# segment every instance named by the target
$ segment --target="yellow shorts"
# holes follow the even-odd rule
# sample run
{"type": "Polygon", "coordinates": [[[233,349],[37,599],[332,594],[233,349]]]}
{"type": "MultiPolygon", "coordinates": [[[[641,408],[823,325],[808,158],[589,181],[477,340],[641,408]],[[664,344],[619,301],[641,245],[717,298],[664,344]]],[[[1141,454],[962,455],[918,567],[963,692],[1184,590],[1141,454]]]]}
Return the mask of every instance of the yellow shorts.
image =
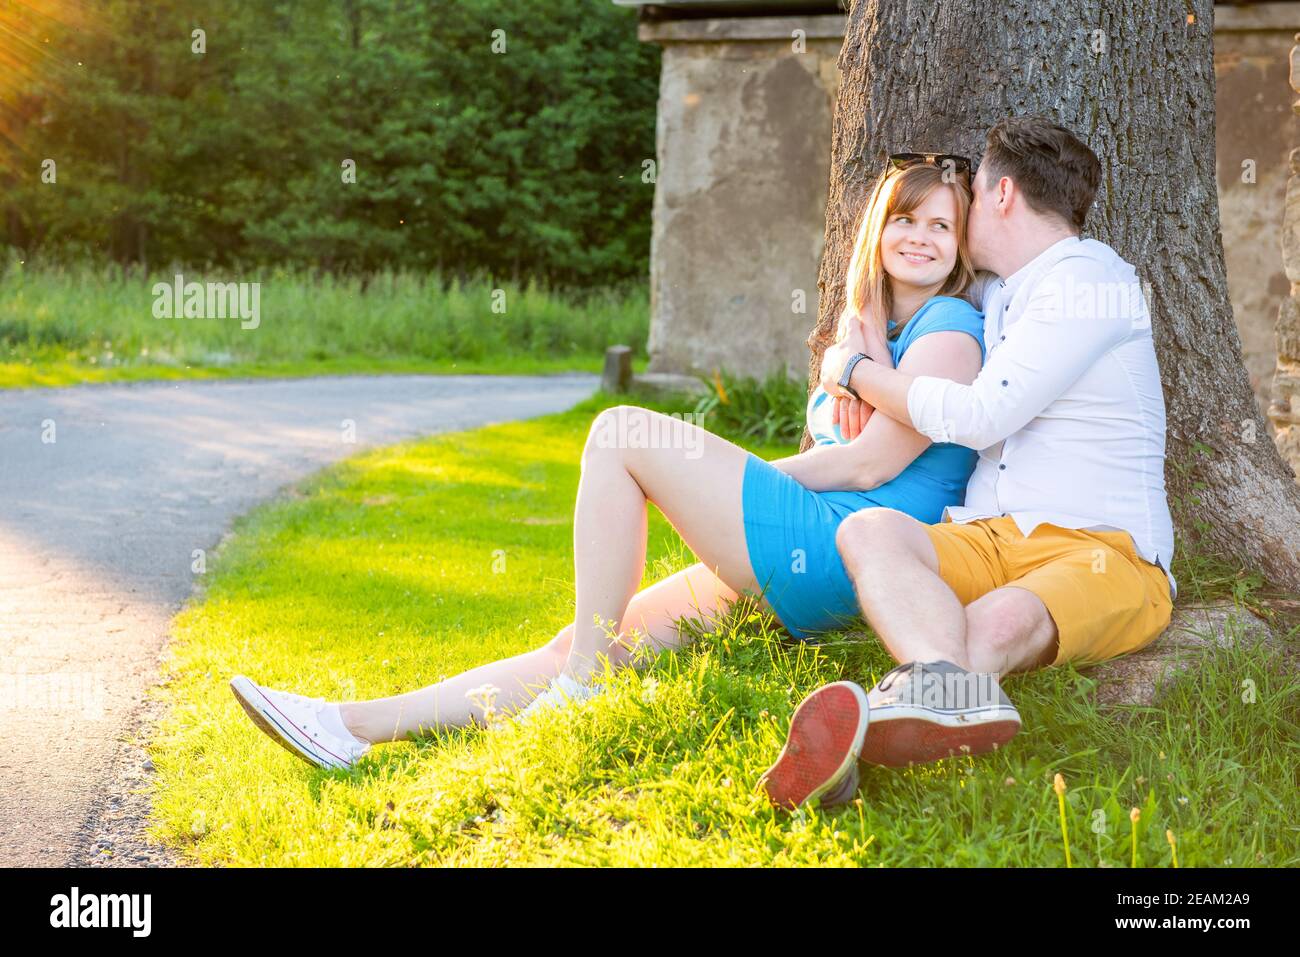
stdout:
{"type": "Polygon", "coordinates": [[[939,559],[939,574],[965,606],[998,587],[1010,585],[1030,591],[1043,601],[1058,629],[1059,641],[1053,665],[1067,662],[1094,663],[1135,651],[1154,641],[1168,626],[1172,611],[1168,577],[1160,567],[1140,559],[1128,532],[1067,529],[1045,522],[1025,538],[1009,515],[963,523],[945,522],[926,527],[939,559]]]}

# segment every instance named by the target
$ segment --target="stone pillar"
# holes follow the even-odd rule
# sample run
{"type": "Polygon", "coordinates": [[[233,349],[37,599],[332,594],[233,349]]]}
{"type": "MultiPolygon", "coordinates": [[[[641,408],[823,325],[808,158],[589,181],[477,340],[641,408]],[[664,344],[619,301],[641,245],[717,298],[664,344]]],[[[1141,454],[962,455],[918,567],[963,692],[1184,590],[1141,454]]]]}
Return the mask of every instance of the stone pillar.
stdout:
{"type": "Polygon", "coordinates": [[[845,27],[843,14],[646,21],[639,25],[640,40],[663,45],[657,132],[658,162],[651,247],[649,373],[709,373],[716,368],[759,378],[781,369],[798,382],[806,379],[808,334],[818,317],[818,268],[823,250],[833,114],[838,90],[837,60],[845,27]]]}
{"type": "MultiPolygon", "coordinates": [[[[1277,360],[1269,415],[1276,430],[1275,441],[1282,455],[1300,477],[1300,147],[1291,152],[1282,235],[1282,254],[1286,276],[1290,284],[1290,295],[1279,308],[1276,330],[1277,360]]],[[[1292,47],[1290,59],[1290,83],[1293,91],[1300,94],[1300,45],[1292,47]]],[[[1300,99],[1293,106],[1294,113],[1300,114],[1300,99]]],[[[1300,43],[1300,34],[1296,34],[1295,40],[1300,43]]]]}

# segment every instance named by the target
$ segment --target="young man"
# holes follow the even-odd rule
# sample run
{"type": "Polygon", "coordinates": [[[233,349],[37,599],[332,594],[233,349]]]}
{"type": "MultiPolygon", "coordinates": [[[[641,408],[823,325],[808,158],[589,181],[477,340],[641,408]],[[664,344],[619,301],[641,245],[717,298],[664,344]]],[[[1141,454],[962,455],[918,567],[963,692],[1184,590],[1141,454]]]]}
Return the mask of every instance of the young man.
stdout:
{"type": "Polygon", "coordinates": [[[948,508],[940,525],[928,526],[894,510],[861,510],[841,524],[836,542],[865,616],[899,664],[868,693],[852,682],[837,682],[814,691],[795,711],[786,747],[762,780],[774,804],[792,807],[816,797],[825,805],[846,802],[856,793],[858,759],[892,767],[987,751],[1007,742],[1020,728],[1019,715],[997,682],[1002,675],[1070,661],[1092,663],[1142,648],[1167,628],[1171,613],[1173,532],[1164,487],[1165,411],[1148,312],[1133,267],[1102,243],[1079,236],[1099,182],[1100,166],[1094,153],[1067,130],[1039,116],[1004,119],[989,131],[967,223],[973,265],[1003,278],[984,281],[974,296],[985,312],[986,365],[971,385],[897,372],[877,331],[857,322],[850,337],[825,351],[822,385],[842,402],[840,418],[855,435],[867,406],[913,427],[936,442],[954,442],[980,451],[962,508],[948,508]]]}

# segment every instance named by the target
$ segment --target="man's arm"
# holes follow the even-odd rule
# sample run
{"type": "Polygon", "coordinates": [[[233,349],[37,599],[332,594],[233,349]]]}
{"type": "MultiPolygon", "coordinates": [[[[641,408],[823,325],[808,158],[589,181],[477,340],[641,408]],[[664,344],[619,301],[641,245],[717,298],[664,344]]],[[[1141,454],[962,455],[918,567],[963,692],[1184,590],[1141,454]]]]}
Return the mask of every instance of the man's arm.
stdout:
{"type": "Polygon", "coordinates": [[[858,363],[850,380],[851,387],[862,399],[876,410],[903,424],[914,427],[908,412],[908,393],[915,376],[880,363],[865,360],[858,363]]]}
{"type": "Polygon", "coordinates": [[[1021,318],[1008,329],[1005,339],[970,386],[927,375],[913,377],[899,371],[866,367],[874,364],[860,361],[850,382],[855,390],[879,411],[910,424],[934,442],[952,442],[978,450],[993,445],[1022,428],[1083,375],[1091,365],[1130,335],[1135,317],[1146,316],[1138,288],[1130,293],[1108,268],[1088,262],[1041,281],[1021,318]]]}

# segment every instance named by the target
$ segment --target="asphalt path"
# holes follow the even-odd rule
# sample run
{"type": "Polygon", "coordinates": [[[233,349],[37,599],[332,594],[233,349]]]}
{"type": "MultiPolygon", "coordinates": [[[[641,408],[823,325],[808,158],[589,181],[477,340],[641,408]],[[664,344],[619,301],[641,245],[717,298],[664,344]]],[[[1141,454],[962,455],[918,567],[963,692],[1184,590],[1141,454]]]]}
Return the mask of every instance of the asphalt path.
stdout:
{"type": "Polygon", "coordinates": [[[141,748],[153,713],[145,691],[156,681],[171,619],[199,582],[198,561],[211,553],[235,517],[312,471],[371,446],[561,411],[596,391],[598,376],[575,374],[551,376],[352,376],[281,380],[196,381],[99,385],[0,391],[0,866],[173,863],[167,851],[146,847],[140,832],[148,811],[144,790],[151,769],[141,748]]]}

